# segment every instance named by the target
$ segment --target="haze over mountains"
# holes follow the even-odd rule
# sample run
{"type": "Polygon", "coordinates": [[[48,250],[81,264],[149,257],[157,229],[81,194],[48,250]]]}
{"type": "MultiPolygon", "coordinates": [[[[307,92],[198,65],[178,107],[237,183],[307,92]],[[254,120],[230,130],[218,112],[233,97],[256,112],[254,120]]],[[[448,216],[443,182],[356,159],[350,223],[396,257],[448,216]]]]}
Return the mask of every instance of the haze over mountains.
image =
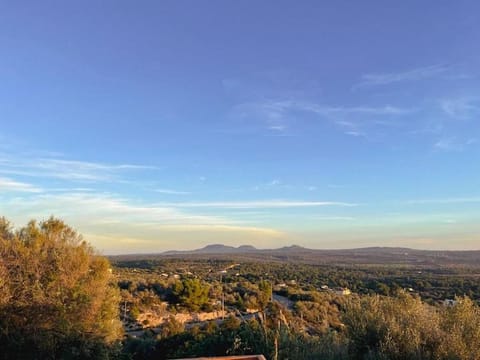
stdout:
{"type": "Polygon", "coordinates": [[[236,247],[220,244],[211,244],[199,249],[180,251],[173,250],[155,254],[136,254],[112,256],[111,259],[132,260],[171,258],[179,257],[193,259],[197,258],[202,259],[208,258],[215,259],[234,259],[240,261],[283,261],[316,264],[396,264],[421,266],[425,265],[452,266],[480,266],[480,251],[453,251],[421,250],[397,247],[373,247],[349,249],[328,250],[320,249],[311,249],[295,245],[272,249],[258,249],[250,245],[244,245],[236,247]]]}

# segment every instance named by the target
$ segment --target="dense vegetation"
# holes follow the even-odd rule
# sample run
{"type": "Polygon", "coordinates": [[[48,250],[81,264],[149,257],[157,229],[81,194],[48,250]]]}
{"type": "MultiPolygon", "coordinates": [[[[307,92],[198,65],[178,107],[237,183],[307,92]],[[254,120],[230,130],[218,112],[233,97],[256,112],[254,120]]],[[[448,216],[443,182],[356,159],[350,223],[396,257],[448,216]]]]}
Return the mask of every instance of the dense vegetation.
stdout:
{"type": "Polygon", "coordinates": [[[2,218],[0,224],[0,358],[11,359],[167,359],[185,357],[263,353],[269,359],[461,359],[480,359],[480,321],[478,268],[453,266],[334,265],[230,259],[197,259],[171,258],[114,260],[113,265],[99,255],[68,225],[54,218],[38,223],[34,221],[15,231],[8,221],[2,218]]]}
{"type": "Polygon", "coordinates": [[[298,262],[294,263],[289,262],[283,263],[264,261],[241,261],[233,256],[229,259],[210,259],[206,260],[173,258],[161,258],[153,260],[112,260],[120,273],[126,279],[134,279],[136,274],[142,279],[154,281],[159,279],[162,273],[177,273],[183,276],[187,276],[191,273],[211,283],[219,280],[219,272],[233,264],[238,264],[235,268],[223,276],[225,283],[235,282],[241,280],[255,284],[264,279],[270,280],[274,283],[288,283],[294,280],[296,284],[304,288],[318,289],[325,285],[330,288],[341,287],[347,287],[356,293],[390,295],[401,289],[411,289],[420,295],[422,299],[430,303],[465,295],[471,298],[480,299],[480,271],[479,267],[439,266],[434,264],[429,266],[397,265],[382,266],[365,264],[361,265],[315,265],[298,262]]]}
{"type": "MultiPolygon", "coordinates": [[[[408,294],[401,293],[394,297],[369,296],[361,297],[353,297],[345,301],[341,307],[339,319],[343,322],[336,328],[328,326],[313,331],[305,326],[304,322],[287,310],[278,305],[270,304],[260,316],[242,322],[235,317],[229,317],[219,326],[210,322],[203,326],[197,326],[187,329],[172,320],[167,323],[159,334],[147,333],[141,338],[127,340],[125,350],[136,359],[164,359],[189,356],[262,353],[271,359],[478,359],[480,355],[480,313],[478,307],[469,298],[459,298],[457,305],[450,307],[433,307],[408,294]]],[[[316,303],[320,311],[325,308],[321,303],[316,303]]],[[[314,316],[317,310],[308,316],[314,316]]],[[[326,319],[319,319],[320,323],[326,319]]]]}
{"type": "Polygon", "coordinates": [[[159,306],[164,303],[166,313],[187,312],[191,310],[190,299],[170,296],[175,289],[191,279],[208,294],[210,301],[203,300],[203,310],[219,310],[219,299],[224,298],[229,317],[223,322],[213,321],[193,322],[188,327],[171,317],[160,327],[153,327],[136,337],[126,337],[125,352],[137,359],[164,359],[189,356],[262,353],[269,359],[476,359],[480,357],[480,313],[478,305],[463,294],[468,294],[478,301],[479,281],[477,268],[429,267],[359,266],[351,267],[252,261],[239,263],[237,258],[229,259],[189,259],[171,258],[141,261],[124,260],[115,262],[123,296],[127,296],[133,308],[139,308],[144,312],[150,311],[153,297],[159,306]],[[352,295],[344,296],[335,291],[337,287],[347,287],[354,291],[352,295]],[[450,299],[449,306],[444,305],[444,299],[450,299]]]}
{"type": "Polygon", "coordinates": [[[14,232],[6,219],[0,217],[0,357],[13,359],[22,358],[73,358],[108,357],[115,348],[115,343],[122,335],[121,325],[118,319],[118,290],[111,283],[110,265],[106,258],[96,255],[91,247],[71,228],[61,221],[53,218],[39,223],[33,221],[14,232]]]}

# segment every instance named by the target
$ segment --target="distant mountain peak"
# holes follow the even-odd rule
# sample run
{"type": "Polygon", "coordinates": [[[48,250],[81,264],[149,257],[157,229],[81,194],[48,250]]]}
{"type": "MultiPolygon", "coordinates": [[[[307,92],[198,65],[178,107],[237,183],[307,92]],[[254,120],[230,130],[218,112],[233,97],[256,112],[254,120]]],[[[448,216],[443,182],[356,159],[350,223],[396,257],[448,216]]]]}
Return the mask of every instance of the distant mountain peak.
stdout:
{"type": "Polygon", "coordinates": [[[277,250],[286,251],[292,251],[305,250],[307,249],[303,247],[298,245],[293,245],[289,246],[286,246],[279,249],[277,250]]]}
{"type": "Polygon", "coordinates": [[[242,245],[238,247],[228,246],[230,245],[216,244],[211,244],[199,249],[195,250],[192,252],[199,253],[236,253],[245,252],[256,251],[258,250],[254,247],[250,245],[242,245]]]}
{"type": "Polygon", "coordinates": [[[251,245],[242,245],[238,247],[237,250],[246,251],[255,251],[258,249],[251,245]]]}
{"type": "Polygon", "coordinates": [[[192,252],[201,253],[223,253],[235,251],[236,248],[231,246],[227,246],[222,244],[211,244],[199,249],[195,250],[192,252]]]}
{"type": "Polygon", "coordinates": [[[224,248],[233,248],[235,247],[225,245],[223,244],[209,244],[202,248],[203,249],[207,249],[224,248]]]}

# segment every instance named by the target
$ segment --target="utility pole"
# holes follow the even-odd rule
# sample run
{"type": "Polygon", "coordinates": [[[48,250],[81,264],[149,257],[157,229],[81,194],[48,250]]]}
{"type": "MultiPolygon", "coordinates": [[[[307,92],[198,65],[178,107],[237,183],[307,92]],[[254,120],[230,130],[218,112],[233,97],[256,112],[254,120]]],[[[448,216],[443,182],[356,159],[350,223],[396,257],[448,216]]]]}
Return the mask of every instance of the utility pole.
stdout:
{"type": "Polygon", "coordinates": [[[271,297],[270,301],[273,303],[274,300],[273,295],[273,281],[269,281],[270,283],[270,299],[271,297]]]}
{"type": "Polygon", "coordinates": [[[225,298],[223,282],[223,273],[221,273],[220,278],[222,292],[221,297],[221,306],[222,316],[222,320],[224,320],[225,316],[225,298]]]}
{"type": "Polygon", "coordinates": [[[225,298],[223,290],[222,292],[222,320],[224,320],[225,316],[225,298]]]}

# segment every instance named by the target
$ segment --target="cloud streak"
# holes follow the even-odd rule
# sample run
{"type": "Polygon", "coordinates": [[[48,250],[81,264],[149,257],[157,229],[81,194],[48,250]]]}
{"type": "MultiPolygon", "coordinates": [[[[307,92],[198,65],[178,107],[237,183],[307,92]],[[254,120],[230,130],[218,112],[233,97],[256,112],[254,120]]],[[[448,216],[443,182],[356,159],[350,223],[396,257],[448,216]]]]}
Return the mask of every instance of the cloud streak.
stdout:
{"type": "Polygon", "coordinates": [[[331,206],[350,207],[358,206],[358,204],[345,202],[325,201],[301,201],[279,200],[264,200],[260,201],[233,201],[211,202],[188,202],[166,203],[164,205],[181,208],[214,208],[237,209],[271,209],[294,208],[317,207],[331,206]]]}
{"type": "Polygon", "coordinates": [[[452,198],[430,199],[421,199],[409,200],[405,202],[408,204],[414,205],[431,204],[449,204],[472,203],[480,203],[480,196],[477,197],[475,196],[471,197],[456,197],[452,198]]]}
{"type": "Polygon", "coordinates": [[[393,106],[388,104],[381,106],[335,106],[305,101],[285,100],[269,100],[261,102],[253,102],[240,104],[234,107],[232,111],[234,118],[244,121],[254,121],[258,124],[261,124],[267,130],[274,134],[285,136],[291,130],[293,125],[299,118],[303,118],[305,114],[309,114],[331,122],[341,127],[349,129],[348,135],[361,136],[365,136],[365,132],[357,129],[370,125],[380,125],[387,126],[393,124],[386,117],[391,117],[407,115],[417,111],[416,109],[393,106]]]}
{"type": "Polygon", "coordinates": [[[435,77],[439,75],[443,74],[449,70],[448,66],[439,64],[415,68],[399,72],[385,73],[370,73],[362,75],[359,83],[353,86],[353,89],[372,86],[386,85],[394,83],[416,81],[435,77]]]}
{"type": "Polygon", "coordinates": [[[105,182],[118,180],[122,177],[120,175],[128,172],[137,171],[154,170],[159,168],[153,166],[130,164],[110,164],[53,158],[38,158],[7,154],[0,154],[0,173],[4,174],[25,176],[28,177],[53,178],[61,180],[81,182],[105,182]]]}
{"type": "Polygon", "coordinates": [[[170,249],[188,244],[189,248],[200,241],[205,244],[213,241],[227,242],[232,241],[242,242],[250,240],[263,241],[282,238],[286,235],[281,231],[266,227],[253,226],[242,222],[215,215],[204,215],[164,204],[157,205],[136,203],[110,194],[80,193],[70,193],[66,194],[31,194],[27,196],[18,196],[3,200],[0,204],[0,211],[18,224],[24,223],[31,219],[41,219],[53,215],[59,216],[86,235],[86,239],[101,250],[111,252],[130,252],[139,250],[152,251],[156,249],[170,249]]]}
{"type": "Polygon", "coordinates": [[[35,193],[39,193],[43,191],[39,188],[31,184],[26,183],[17,181],[7,178],[1,178],[0,176],[0,192],[20,192],[35,193]]]}
{"type": "Polygon", "coordinates": [[[154,191],[161,194],[172,195],[188,195],[192,193],[185,191],[181,191],[170,189],[155,189],[154,191]]]}
{"type": "Polygon", "coordinates": [[[464,150],[470,145],[476,144],[477,140],[473,138],[461,141],[455,138],[443,138],[434,143],[433,148],[438,151],[447,152],[460,152],[464,150]]]}
{"type": "Polygon", "coordinates": [[[462,120],[469,120],[473,117],[480,114],[480,102],[478,98],[466,97],[462,97],[458,98],[454,98],[446,99],[441,100],[440,105],[442,110],[450,117],[462,120]]]}

